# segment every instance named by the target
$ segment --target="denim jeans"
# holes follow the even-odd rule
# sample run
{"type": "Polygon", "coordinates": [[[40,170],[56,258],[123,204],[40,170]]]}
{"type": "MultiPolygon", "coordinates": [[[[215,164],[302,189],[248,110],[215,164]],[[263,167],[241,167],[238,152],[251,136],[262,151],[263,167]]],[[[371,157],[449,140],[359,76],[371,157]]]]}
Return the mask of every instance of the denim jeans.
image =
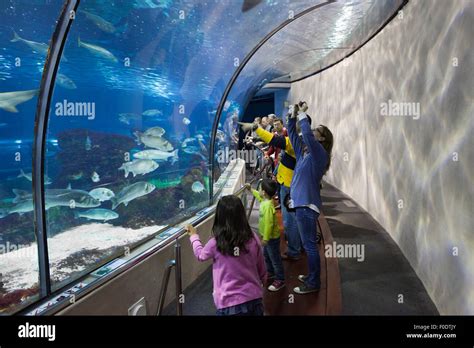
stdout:
{"type": "Polygon", "coordinates": [[[274,239],[270,239],[267,244],[264,248],[264,255],[267,272],[270,274],[274,274],[276,280],[285,280],[283,265],[280,253],[280,238],[276,238],[274,239]]]}
{"type": "Polygon", "coordinates": [[[286,196],[290,192],[290,188],[285,186],[286,185],[280,184],[280,196],[281,208],[284,230],[285,235],[288,242],[288,250],[287,254],[291,257],[297,257],[300,255],[302,246],[301,239],[300,235],[298,231],[298,226],[296,221],[296,217],[294,212],[289,212],[283,203],[286,196]]]}
{"type": "Polygon", "coordinates": [[[306,207],[296,208],[296,217],[298,228],[307,256],[309,273],[306,281],[306,285],[313,288],[315,287],[320,288],[320,273],[321,269],[319,251],[317,243],[317,223],[319,215],[316,211],[306,207]]]}
{"type": "Polygon", "coordinates": [[[263,302],[261,298],[260,299],[252,300],[238,305],[216,310],[217,316],[264,316],[264,311],[263,302]]]}

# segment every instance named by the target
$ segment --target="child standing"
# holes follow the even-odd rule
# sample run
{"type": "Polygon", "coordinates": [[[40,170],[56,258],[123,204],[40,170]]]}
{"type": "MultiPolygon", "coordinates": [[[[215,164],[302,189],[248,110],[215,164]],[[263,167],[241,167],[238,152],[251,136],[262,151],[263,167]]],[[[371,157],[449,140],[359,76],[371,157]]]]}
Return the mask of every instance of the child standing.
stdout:
{"type": "MultiPolygon", "coordinates": [[[[259,217],[259,230],[264,248],[264,252],[265,262],[269,279],[275,279],[268,288],[269,291],[278,291],[285,286],[284,270],[280,252],[280,234],[275,208],[273,203],[273,199],[278,189],[277,183],[272,180],[266,179],[262,181],[261,191],[253,190],[252,192],[256,199],[260,202],[259,217]]],[[[247,188],[251,191],[251,185],[247,184],[247,188]]]]}
{"type": "Polygon", "coordinates": [[[266,274],[260,240],[257,235],[252,232],[248,222],[243,204],[238,197],[230,195],[222,197],[217,204],[215,218],[212,232],[213,236],[204,247],[193,225],[186,226],[188,231],[195,256],[200,261],[213,260],[213,295],[215,304],[217,308],[217,315],[241,315],[245,316],[258,315],[263,315],[263,290],[262,285],[265,281],[266,274]]]}

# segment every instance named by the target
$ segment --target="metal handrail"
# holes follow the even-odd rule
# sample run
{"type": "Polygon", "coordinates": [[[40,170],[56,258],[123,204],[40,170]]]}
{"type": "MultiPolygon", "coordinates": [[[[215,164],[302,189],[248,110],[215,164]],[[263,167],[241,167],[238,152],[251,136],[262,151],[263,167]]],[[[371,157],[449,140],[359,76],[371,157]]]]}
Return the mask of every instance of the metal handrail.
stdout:
{"type": "Polygon", "coordinates": [[[172,268],[176,265],[176,261],[174,260],[170,260],[166,266],[165,271],[163,275],[163,281],[162,281],[157,312],[157,316],[161,316],[164,306],[167,288],[172,268]]]}
{"type": "MultiPolygon", "coordinates": [[[[248,210],[247,219],[249,219],[251,214],[253,210],[253,208],[256,198],[253,194],[252,196],[252,200],[248,210]]],[[[263,180],[262,178],[258,180],[257,187],[256,189],[258,190],[263,180]]]]}

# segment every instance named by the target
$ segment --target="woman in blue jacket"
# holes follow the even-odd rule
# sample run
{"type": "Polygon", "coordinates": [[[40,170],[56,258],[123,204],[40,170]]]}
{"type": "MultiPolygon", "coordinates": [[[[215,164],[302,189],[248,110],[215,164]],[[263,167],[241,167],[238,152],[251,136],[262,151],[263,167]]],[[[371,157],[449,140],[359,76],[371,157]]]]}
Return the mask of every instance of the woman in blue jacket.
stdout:
{"type": "Polygon", "coordinates": [[[293,113],[288,121],[289,136],[296,155],[296,165],[291,186],[291,199],[296,212],[296,218],[301,239],[307,254],[309,272],[307,276],[301,274],[298,278],[304,284],[294,288],[295,293],[306,294],[320,290],[320,260],[317,242],[317,223],[321,208],[320,184],[323,176],[329,168],[333,141],[333,136],[328,128],[321,125],[313,132],[310,125],[310,119],[306,113],[308,106],[304,101],[294,105],[293,113]],[[300,129],[302,137],[299,136],[300,129]],[[297,124],[298,118],[299,128],[297,124]]]}

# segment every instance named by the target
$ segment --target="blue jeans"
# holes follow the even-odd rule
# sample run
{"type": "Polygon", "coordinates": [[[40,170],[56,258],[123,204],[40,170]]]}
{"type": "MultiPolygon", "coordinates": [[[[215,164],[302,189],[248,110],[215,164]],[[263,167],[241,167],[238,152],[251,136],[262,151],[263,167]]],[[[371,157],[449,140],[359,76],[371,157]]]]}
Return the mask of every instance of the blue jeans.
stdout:
{"type": "Polygon", "coordinates": [[[320,288],[320,273],[321,269],[319,251],[317,243],[317,223],[319,215],[316,211],[306,207],[296,208],[296,217],[298,228],[307,256],[309,273],[306,282],[306,286],[320,288]]]}
{"type": "Polygon", "coordinates": [[[290,188],[282,184],[280,186],[280,198],[281,208],[284,230],[285,235],[288,242],[288,250],[287,254],[291,257],[297,257],[300,255],[302,246],[301,239],[300,235],[298,231],[298,225],[297,225],[295,213],[289,212],[283,203],[286,196],[290,192],[290,188]]]}
{"type": "Polygon", "coordinates": [[[270,274],[274,274],[276,280],[285,280],[283,265],[280,253],[280,238],[276,238],[274,239],[270,239],[267,244],[264,248],[264,255],[267,272],[270,274]]]}
{"type": "Polygon", "coordinates": [[[238,305],[225,308],[216,310],[216,316],[264,316],[264,311],[263,302],[261,298],[260,299],[252,300],[238,305]]]}

